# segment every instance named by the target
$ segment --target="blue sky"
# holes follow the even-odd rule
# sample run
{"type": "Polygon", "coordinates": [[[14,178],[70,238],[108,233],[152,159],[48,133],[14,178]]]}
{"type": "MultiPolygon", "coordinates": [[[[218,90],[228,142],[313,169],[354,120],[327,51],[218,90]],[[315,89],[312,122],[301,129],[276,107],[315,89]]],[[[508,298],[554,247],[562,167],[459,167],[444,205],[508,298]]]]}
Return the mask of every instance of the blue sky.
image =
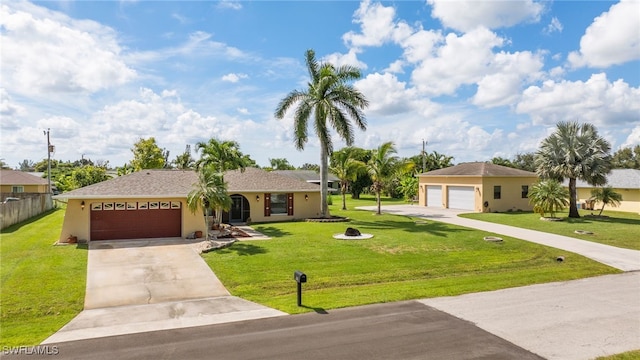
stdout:
{"type": "MultiPolygon", "coordinates": [[[[278,101],[293,89],[305,89],[307,78],[303,54],[313,48],[320,60],[361,67],[363,77],[354,84],[369,100],[366,131],[355,130],[355,146],[372,149],[387,141],[395,141],[400,156],[418,155],[425,139],[428,150],[454,156],[454,162],[486,161],[496,156],[511,158],[518,153],[535,151],[540,141],[552,131],[558,121],[592,122],[615,149],[640,143],[640,1],[427,1],[363,1],[47,1],[43,2],[3,1],[0,6],[0,77],[0,158],[15,168],[22,159],[37,161],[47,156],[43,129],[51,128],[51,141],[56,147],[54,158],[62,160],[108,160],[112,166],[120,166],[132,159],[130,148],[140,138],[155,137],[160,146],[169,150],[171,160],[190,144],[214,138],[239,141],[241,151],[267,167],[271,158],[287,158],[291,164],[319,163],[319,146],[313,135],[303,151],[294,150],[291,114],[281,121],[272,117],[278,101]]],[[[334,135],[335,150],[345,145],[334,135]]]]}

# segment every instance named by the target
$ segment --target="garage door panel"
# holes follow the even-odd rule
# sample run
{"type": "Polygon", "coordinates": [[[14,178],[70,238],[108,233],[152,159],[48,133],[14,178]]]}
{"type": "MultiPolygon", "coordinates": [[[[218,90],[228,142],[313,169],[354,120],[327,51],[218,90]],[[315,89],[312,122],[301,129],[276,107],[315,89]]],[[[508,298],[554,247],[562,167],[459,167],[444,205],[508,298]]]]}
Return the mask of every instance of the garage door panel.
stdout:
{"type": "Polygon", "coordinates": [[[110,211],[91,211],[91,240],[133,239],[142,238],[181,237],[181,209],[155,209],[153,210],[132,210],[110,211]]]}
{"type": "Polygon", "coordinates": [[[429,207],[433,207],[442,208],[442,186],[438,185],[427,185],[427,206],[429,207]]]}
{"type": "Polygon", "coordinates": [[[448,186],[448,208],[455,209],[474,210],[475,206],[474,187],[464,186],[448,186]]]}

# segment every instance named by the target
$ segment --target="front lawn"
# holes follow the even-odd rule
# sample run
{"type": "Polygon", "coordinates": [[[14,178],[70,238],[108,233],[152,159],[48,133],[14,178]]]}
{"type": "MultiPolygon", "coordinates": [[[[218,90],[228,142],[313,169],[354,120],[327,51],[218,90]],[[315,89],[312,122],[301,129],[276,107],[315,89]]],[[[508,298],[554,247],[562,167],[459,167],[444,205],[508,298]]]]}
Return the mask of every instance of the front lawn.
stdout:
{"type": "Polygon", "coordinates": [[[58,330],[83,310],[86,279],[87,251],[75,246],[52,246],[59,237],[64,216],[64,209],[57,209],[25,222],[11,226],[1,232],[0,251],[1,300],[0,307],[0,338],[2,346],[36,345],[58,330]]]}
{"type": "Polygon", "coordinates": [[[634,213],[607,211],[603,211],[604,218],[590,217],[584,215],[590,215],[592,211],[580,210],[581,219],[568,218],[568,211],[560,212],[556,216],[564,219],[563,221],[553,222],[540,220],[540,215],[530,212],[492,213],[472,213],[460,215],[462,217],[541,231],[572,237],[628,249],[640,250],[640,215],[634,213]],[[575,234],[576,229],[594,233],[590,235],[575,234]]]}
{"type": "Polygon", "coordinates": [[[204,254],[204,258],[232,294],[259,303],[290,313],[337,308],[377,303],[442,296],[447,296],[555,281],[568,280],[620,272],[578,255],[571,255],[571,261],[556,262],[557,250],[528,242],[502,236],[505,242],[493,243],[482,240],[488,233],[442,223],[394,215],[375,215],[368,211],[351,210],[356,206],[373,205],[372,199],[349,200],[348,211],[337,210],[342,206],[339,197],[333,196],[332,214],[346,216],[352,220],[348,223],[312,223],[302,222],[253,224],[254,229],[273,237],[266,241],[245,241],[236,243],[225,249],[204,254]],[[366,240],[337,240],[332,238],[332,234],[343,233],[348,226],[355,227],[364,233],[374,234],[374,238],[366,240]],[[307,273],[308,282],[303,285],[303,308],[296,306],[296,285],[292,277],[295,269],[307,273]]]}

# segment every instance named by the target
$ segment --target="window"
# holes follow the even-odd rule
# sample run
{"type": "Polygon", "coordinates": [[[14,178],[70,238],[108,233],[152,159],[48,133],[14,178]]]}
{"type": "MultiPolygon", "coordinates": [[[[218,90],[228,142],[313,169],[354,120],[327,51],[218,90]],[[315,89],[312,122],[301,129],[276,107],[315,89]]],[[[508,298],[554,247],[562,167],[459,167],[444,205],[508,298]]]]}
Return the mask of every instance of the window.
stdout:
{"type": "Polygon", "coordinates": [[[24,187],[22,186],[12,186],[12,192],[15,193],[20,193],[24,192],[24,187]]]}
{"type": "Polygon", "coordinates": [[[521,197],[523,198],[527,198],[528,196],[528,185],[523,185],[522,188],[522,193],[521,197]]]}
{"type": "Polygon", "coordinates": [[[494,187],[494,199],[501,199],[501,186],[497,185],[495,186],[494,187]]]}
{"type": "Polygon", "coordinates": [[[271,194],[270,203],[270,211],[271,215],[287,215],[288,211],[287,210],[287,194],[271,194]]]}

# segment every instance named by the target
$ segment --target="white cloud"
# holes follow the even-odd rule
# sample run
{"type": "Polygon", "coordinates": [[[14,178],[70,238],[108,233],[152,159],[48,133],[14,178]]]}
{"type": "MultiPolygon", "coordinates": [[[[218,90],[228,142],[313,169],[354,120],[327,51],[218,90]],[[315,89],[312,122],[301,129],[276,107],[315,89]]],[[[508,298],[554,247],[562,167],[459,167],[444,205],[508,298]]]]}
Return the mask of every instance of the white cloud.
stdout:
{"type": "Polygon", "coordinates": [[[506,53],[502,52],[496,54],[490,65],[488,72],[478,83],[478,88],[476,93],[471,102],[479,106],[490,107],[508,105],[515,103],[519,97],[521,92],[521,88],[526,79],[537,79],[543,66],[543,62],[540,55],[527,52],[506,53]]]}
{"type": "Polygon", "coordinates": [[[638,125],[633,128],[624,142],[619,148],[632,147],[639,145],[640,145],[640,125],[638,125]]]}
{"type": "Polygon", "coordinates": [[[586,66],[598,68],[605,68],[610,66],[640,59],[640,23],[639,19],[640,9],[640,3],[636,0],[624,0],[616,4],[612,5],[609,11],[594,19],[593,23],[589,26],[580,41],[580,50],[569,53],[568,61],[574,67],[581,67],[586,66]]]}
{"type": "Polygon", "coordinates": [[[243,73],[230,73],[225,75],[220,78],[224,81],[233,83],[237,83],[240,79],[244,79],[248,78],[248,75],[243,73]]]}
{"type": "Polygon", "coordinates": [[[2,37],[2,72],[3,82],[9,90],[25,94],[70,93],[91,93],[127,83],[136,77],[136,72],[125,63],[121,56],[122,49],[119,44],[116,32],[110,28],[89,20],[74,20],[63,14],[24,2],[3,3],[0,7],[0,24],[3,28],[2,37]]]}
{"type": "Polygon", "coordinates": [[[557,17],[552,17],[551,21],[543,31],[543,33],[548,34],[550,34],[556,32],[562,32],[563,28],[562,24],[557,17]]]}
{"type": "Polygon", "coordinates": [[[242,5],[240,2],[236,1],[223,0],[218,2],[217,3],[217,8],[226,9],[238,10],[242,9],[242,5]]]}
{"type": "Polygon", "coordinates": [[[426,0],[433,7],[432,12],[432,17],[439,19],[444,26],[464,32],[467,32],[479,27],[485,27],[491,29],[510,27],[519,23],[526,22],[535,22],[539,21],[540,16],[544,9],[542,4],[531,0],[517,1],[486,1],[460,0],[456,1],[444,0],[426,0]]]}
{"type": "Polygon", "coordinates": [[[609,82],[605,73],[592,75],[588,81],[571,81],[563,80],[556,82],[552,80],[545,81],[541,87],[531,86],[523,92],[522,99],[516,108],[516,112],[529,114],[536,124],[552,125],[559,121],[576,120],[588,122],[598,125],[606,125],[610,126],[627,123],[638,123],[640,111],[640,88],[634,88],[622,80],[609,82]]]}
{"type": "Polygon", "coordinates": [[[244,108],[237,108],[236,111],[244,115],[249,115],[250,113],[248,109],[244,108]]]}
{"type": "Polygon", "coordinates": [[[358,50],[352,48],[345,54],[337,53],[333,53],[323,57],[321,61],[330,63],[335,66],[339,66],[348,65],[357,67],[362,70],[367,69],[367,64],[357,59],[358,50]]]}
{"type": "Polygon", "coordinates": [[[437,56],[424,59],[415,69],[412,74],[412,82],[423,94],[435,96],[445,94],[453,94],[460,85],[467,84],[472,84],[482,79],[487,73],[490,64],[494,58],[492,48],[501,46],[504,40],[485,28],[479,28],[461,36],[451,33],[446,36],[444,45],[437,49],[437,56]]]}
{"type": "Polygon", "coordinates": [[[375,73],[367,75],[364,79],[358,81],[355,85],[365,96],[370,104],[367,109],[367,113],[386,115],[404,113],[415,110],[415,108],[412,103],[413,98],[412,93],[415,94],[415,91],[406,89],[406,84],[400,81],[393,75],[389,73],[381,74],[375,73]]]}
{"type": "Polygon", "coordinates": [[[0,88],[0,117],[2,118],[2,122],[0,124],[0,128],[7,130],[14,130],[20,128],[20,118],[26,114],[26,109],[22,106],[14,102],[11,98],[5,88],[0,88]]]}
{"type": "Polygon", "coordinates": [[[386,7],[378,3],[371,4],[371,0],[363,0],[354,15],[353,22],[361,25],[361,33],[356,33],[351,31],[343,35],[343,39],[348,46],[353,47],[376,46],[380,46],[385,42],[391,39],[393,34],[394,26],[395,9],[392,7],[386,7]]]}

